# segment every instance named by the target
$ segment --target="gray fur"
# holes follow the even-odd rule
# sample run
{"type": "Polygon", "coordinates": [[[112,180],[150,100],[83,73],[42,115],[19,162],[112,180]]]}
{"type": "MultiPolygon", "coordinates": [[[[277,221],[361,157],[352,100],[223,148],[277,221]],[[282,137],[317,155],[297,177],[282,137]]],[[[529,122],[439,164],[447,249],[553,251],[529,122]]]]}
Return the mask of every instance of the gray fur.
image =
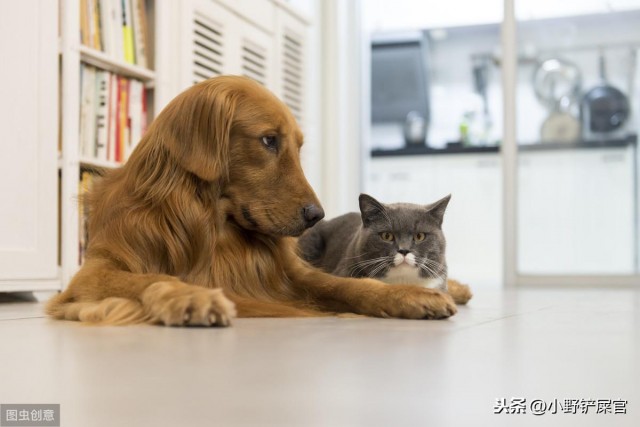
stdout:
{"type": "Polygon", "coordinates": [[[385,281],[391,281],[402,270],[401,277],[415,275],[417,284],[424,283],[434,283],[439,289],[446,289],[447,266],[445,257],[446,243],[441,227],[445,211],[451,195],[427,206],[406,203],[384,204],[365,194],[361,194],[359,199],[360,205],[360,213],[349,213],[328,221],[321,221],[302,235],[298,243],[301,256],[313,265],[333,274],[348,277],[372,277],[385,281]],[[409,251],[405,258],[411,255],[415,258],[415,267],[405,264],[395,265],[394,259],[403,258],[399,250],[409,251]],[[394,241],[384,241],[380,234],[385,232],[393,234],[394,241]],[[420,232],[427,235],[422,242],[416,241],[415,235],[420,232]]]}

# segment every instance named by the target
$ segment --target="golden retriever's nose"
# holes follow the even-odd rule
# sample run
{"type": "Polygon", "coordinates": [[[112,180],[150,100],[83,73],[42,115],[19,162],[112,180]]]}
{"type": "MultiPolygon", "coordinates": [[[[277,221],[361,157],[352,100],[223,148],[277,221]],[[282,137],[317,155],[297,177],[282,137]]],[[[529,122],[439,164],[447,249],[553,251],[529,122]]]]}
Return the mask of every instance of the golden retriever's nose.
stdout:
{"type": "Polygon", "coordinates": [[[305,223],[305,228],[310,228],[323,218],[324,218],[325,214],[322,208],[318,206],[314,205],[309,205],[303,208],[303,216],[305,223]]]}

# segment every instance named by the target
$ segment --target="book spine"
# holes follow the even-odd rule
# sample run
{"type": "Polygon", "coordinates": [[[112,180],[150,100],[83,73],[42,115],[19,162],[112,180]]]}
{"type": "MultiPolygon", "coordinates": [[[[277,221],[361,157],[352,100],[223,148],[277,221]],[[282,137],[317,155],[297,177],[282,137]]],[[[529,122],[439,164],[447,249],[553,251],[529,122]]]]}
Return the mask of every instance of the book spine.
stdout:
{"type": "Polygon", "coordinates": [[[146,132],[148,125],[148,119],[147,96],[147,90],[145,86],[143,84],[142,89],[142,109],[141,132],[141,138],[143,137],[146,132]]]}
{"type": "Polygon", "coordinates": [[[110,25],[113,39],[113,56],[119,60],[124,60],[124,44],[122,24],[123,20],[122,11],[122,0],[108,0],[111,7],[111,21],[110,25]]]}
{"type": "Polygon", "coordinates": [[[99,70],[96,77],[97,91],[96,127],[96,140],[95,159],[106,160],[107,158],[108,121],[108,101],[109,89],[108,85],[109,79],[109,71],[99,70]]]}
{"type": "Polygon", "coordinates": [[[126,159],[126,152],[128,133],[128,80],[123,77],[119,77],[119,101],[118,105],[119,109],[118,132],[118,141],[116,149],[116,162],[124,162],[126,159]]]}
{"type": "Polygon", "coordinates": [[[132,0],[133,22],[136,64],[146,68],[147,67],[146,48],[146,35],[147,31],[146,24],[145,0],[132,0]]]}
{"type": "Polygon", "coordinates": [[[134,39],[133,30],[132,15],[131,0],[122,0],[123,18],[122,22],[122,26],[124,45],[124,57],[125,61],[130,63],[135,64],[136,61],[135,56],[134,39]]]}
{"type": "Polygon", "coordinates": [[[92,13],[91,20],[92,18],[93,38],[93,42],[92,47],[98,50],[102,50],[101,36],[100,19],[99,0],[92,0],[92,13]]]}
{"type": "Polygon", "coordinates": [[[88,46],[90,45],[90,30],[89,19],[88,2],[92,0],[80,0],[80,21],[81,31],[80,35],[81,39],[81,44],[88,46]]]}
{"type": "Polygon", "coordinates": [[[139,142],[142,134],[142,112],[143,108],[142,99],[142,95],[144,87],[142,82],[135,80],[130,80],[130,96],[129,111],[131,135],[130,145],[127,154],[128,157],[139,142]]]}
{"type": "Polygon", "coordinates": [[[81,265],[84,261],[86,250],[89,239],[87,223],[89,208],[85,200],[88,193],[92,190],[93,184],[93,174],[87,171],[83,171],[81,177],[79,184],[79,202],[78,206],[79,212],[79,257],[78,261],[81,265]]]}
{"type": "Polygon", "coordinates": [[[95,125],[96,103],[96,68],[89,66],[83,66],[82,71],[82,82],[81,97],[82,101],[80,123],[80,151],[84,156],[93,157],[95,145],[95,125]]]}
{"type": "Polygon", "coordinates": [[[115,74],[111,74],[109,79],[110,83],[109,96],[108,131],[107,156],[107,160],[112,161],[116,161],[116,151],[117,133],[118,129],[117,125],[118,117],[118,92],[119,88],[118,83],[118,76],[115,74]]]}
{"type": "Polygon", "coordinates": [[[100,25],[101,33],[102,49],[107,55],[114,56],[113,47],[111,17],[111,5],[109,0],[98,0],[99,4],[100,16],[100,25]]]}

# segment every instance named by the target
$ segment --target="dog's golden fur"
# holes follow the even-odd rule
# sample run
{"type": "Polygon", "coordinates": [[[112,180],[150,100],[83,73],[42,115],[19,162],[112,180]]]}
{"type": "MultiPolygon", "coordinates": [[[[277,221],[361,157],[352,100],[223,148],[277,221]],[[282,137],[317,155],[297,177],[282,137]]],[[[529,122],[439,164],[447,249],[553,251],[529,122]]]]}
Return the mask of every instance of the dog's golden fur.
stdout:
{"type": "Polygon", "coordinates": [[[64,292],[54,297],[47,305],[47,313],[55,318],[110,324],[148,322],[169,325],[228,325],[234,316],[314,316],[348,313],[385,317],[412,318],[444,318],[456,313],[455,305],[450,296],[439,291],[411,286],[389,286],[374,280],[333,277],[309,266],[297,256],[294,236],[299,235],[309,223],[301,212],[307,206],[320,206],[301,169],[299,155],[303,137],[292,115],[284,104],[263,87],[246,78],[223,76],[195,85],[178,96],[160,113],[124,166],[107,174],[87,197],[90,208],[89,223],[89,241],[85,263],[64,292]]]}

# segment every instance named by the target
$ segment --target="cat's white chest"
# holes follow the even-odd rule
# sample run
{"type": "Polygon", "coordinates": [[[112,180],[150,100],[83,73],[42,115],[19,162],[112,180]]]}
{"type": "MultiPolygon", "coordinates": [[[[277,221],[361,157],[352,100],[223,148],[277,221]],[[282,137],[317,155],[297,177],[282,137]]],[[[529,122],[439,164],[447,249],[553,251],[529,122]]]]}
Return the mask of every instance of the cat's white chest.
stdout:
{"type": "Polygon", "coordinates": [[[443,284],[441,278],[424,278],[419,275],[419,268],[416,266],[412,266],[404,263],[397,266],[390,268],[385,277],[379,279],[388,284],[404,284],[417,285],[429,288],[441,288],[443,284]]]}

